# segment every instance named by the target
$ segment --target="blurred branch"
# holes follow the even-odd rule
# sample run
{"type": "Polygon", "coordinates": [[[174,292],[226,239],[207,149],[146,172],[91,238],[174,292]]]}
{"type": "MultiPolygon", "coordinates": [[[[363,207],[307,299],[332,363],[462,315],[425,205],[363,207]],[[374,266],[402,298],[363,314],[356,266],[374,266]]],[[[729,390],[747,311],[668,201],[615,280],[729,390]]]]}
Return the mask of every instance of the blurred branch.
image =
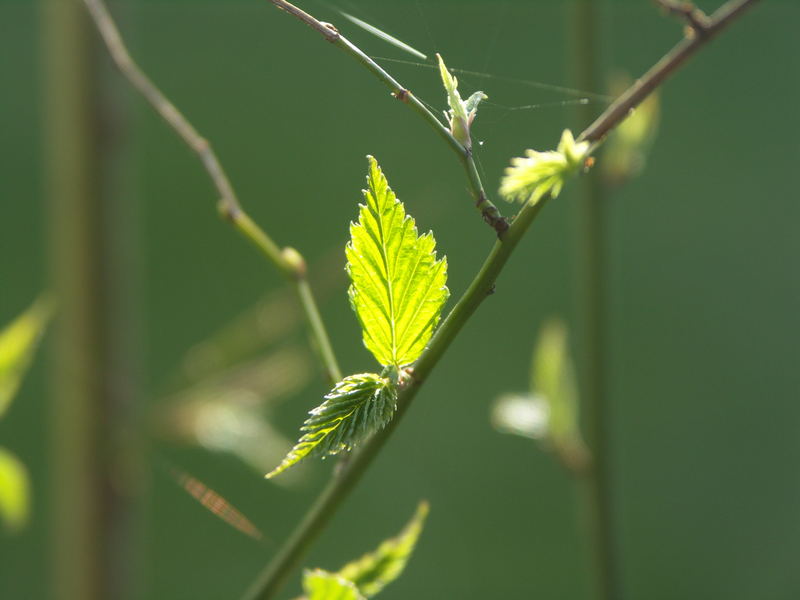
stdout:
{"type": "Polygon", "coordinates": [[[141,70],[131,57],[111,16],[102,0],[83,0],[115,64],[123,75],[185,143],[199,158],[220,196],[219,208],[222,215],[229,222],[265,256],[296,289],[312,335],[314,344],[330,381],[335,382],[341,379],[341,374],[326,330],[307,280],[306,266],[303,257],[293,248],[281,248],[244,211],[223,168],[209,142],[203,138],[185,117],[141,70]]]}
{"type": "Polygon", "coordinates": [[[409,106],[427,122],[458,156],[464,167],[476,205],[486,223],[494,229],[500,238],[504,235],[509,226],[508,222],[488,197],[485,191],[476,166],[472,149],[467,148],[459,142],[445,126],[413,93],[398,82],[359,48],[338,32],[332,24],[322,22],[285,0],[268,0],[276,7],[296,17],[321,34],[328,41],[338,47],[356,60],[390,89],[394,97],[409,106]]]}
{"type": "Polygon", "coordinates": [[[579,139],[594,142],[600,141],[635,108],[701,48],[750,8],[760,0],[730,0],[711,15],[702,29],[702,35],[696,34],[685,38],[663,57],[610,106],[582,133],[579,139]]]}
{"type": "MultiPolygon", "coordinates": [[[[410,379],[398,396],[396,414],[389,424],[353,453],[349,461],[343,463],[312,505],[285,543],[248,589],[244,597],[250,600],[270,600],[281,590],[289,575],[298,565],[315,540],[322,532],[342,502],[357,484],[368,467],[401,421],[423,383],[457,335],[485,298],[494,291],[495,282],[515,248],[548,200],[547,195],[534,204],[526,204],[512,221],[507,231],[498,239],[477,275],[434,335],[429,345],[414,365],[410,379]]],[[[687,41],[696,45],[689,51],[670,51],[641,81],[636,84],[592,125],[581,134],[581,140],[597,141],[622,121],[629,111],[643,100],[705,42],[696,42],[702,38],[687,41]],[[654,70],[663,74],[650,75],[654,70]]],[[[732,0],[714,14],[708,40],[757,0],[732,0]]],[[[303,20],[313,27],[326,26],[315,21],[303,20]]],[[[280,7],[284,0],[269,0],[280,7]]]]}

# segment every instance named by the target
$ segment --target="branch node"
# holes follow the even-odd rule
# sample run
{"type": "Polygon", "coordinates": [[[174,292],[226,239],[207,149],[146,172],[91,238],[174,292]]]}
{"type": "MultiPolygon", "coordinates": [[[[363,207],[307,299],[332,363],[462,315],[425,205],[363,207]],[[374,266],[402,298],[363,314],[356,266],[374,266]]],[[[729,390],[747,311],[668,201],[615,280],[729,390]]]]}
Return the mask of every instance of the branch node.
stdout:
{"type": "Polygon", "coordinates": [[[412,93],[407,89],[401,88],[391,93],[393,94],[391,95],[398,100],[405,103],[408,101],[409,95],[412,93]]]}
{"type": "Polygon", "coordinates": [[[217,206],[220,216],[226,221],[233,223],[241,216],[241,209],[236,204],[225,198],[221,198],[218,202],[217,206]]]}
{"type": "Polygon", "coordinates": [[[328,32],[322,32],[325,37],[328,41],[332,43],[338,41],[340,37],[338,30],[333,24],[326,22],[319,21],[320,23],[328,32]]]}
{"type": "Polygon", "coordinates": [[[656,4],[660,6],[664,12],[677,17],[685,21],[687,26],[685,32],[686,38],[702,37],[708,32],[711,22],[708,16],[691,2],[679,0],[655,0],[656,4]]]}
{"type": "Polygon", "coordinates": [[[298,280],[306,278],[307,273],[307,266],[304,258],[296,249],[286,246],[281,251],[281,256],[294,275],[298,280]]]}

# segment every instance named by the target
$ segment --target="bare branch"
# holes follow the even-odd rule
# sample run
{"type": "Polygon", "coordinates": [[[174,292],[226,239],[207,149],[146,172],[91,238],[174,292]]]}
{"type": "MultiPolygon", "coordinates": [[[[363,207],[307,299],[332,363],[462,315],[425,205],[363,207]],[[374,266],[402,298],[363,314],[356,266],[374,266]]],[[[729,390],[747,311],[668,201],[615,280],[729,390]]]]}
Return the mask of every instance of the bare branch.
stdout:
{"type": "Polygon", "coordinates": [[[638,80],[596,119],[581,135],[578,139],[593,142],[600,141],[652,92],[683,65],[688,59],[732,22],[755,4],[759,0],[732,0],[720,8],[709,18],[704,26],[702,35],[697,35],[684,39],[652,67],[642,78],[638,80]]]}

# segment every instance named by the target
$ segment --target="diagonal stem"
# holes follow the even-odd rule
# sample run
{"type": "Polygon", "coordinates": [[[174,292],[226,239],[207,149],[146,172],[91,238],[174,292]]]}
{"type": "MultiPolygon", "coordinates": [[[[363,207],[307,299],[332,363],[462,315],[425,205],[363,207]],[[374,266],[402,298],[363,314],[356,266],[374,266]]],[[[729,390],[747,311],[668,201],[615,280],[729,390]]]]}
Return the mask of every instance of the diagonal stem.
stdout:
{"type": "Polygon", "coordinates": [[[322,22],[285,0],[269,0],[273,5],[297,18],[319,33],[328,41],[338,47],[357,61],[392,91],[393,96],[408,106],[423,118],[457,155],[465,169],[470,187],[475,203],[485,222],[493,228],[499,237],[503,236],[508,228],[508,222],[488,197],[482,184],[471,149],[467,148],[453,136],[449,129],[409,90],[403,86],[358,47],[346,38],[331,24],[322,22]]]}
{"type": "Polygon", "coordinates": [[[102,0],[83,0],[113,60],[119,71],[198,157],[220,196],[219,207],[221,215],[242,235],[258,248],[262,253],[295,288],[304,311],[313,342],[328,379],[333,384],[341,379],[341,373],[328,335],[307,280],[306,265],[302,256],[292,248],[281,248],[243,210],[227,175],[210,144],[142,71],[131,57],[111,16],[102,0]]]}

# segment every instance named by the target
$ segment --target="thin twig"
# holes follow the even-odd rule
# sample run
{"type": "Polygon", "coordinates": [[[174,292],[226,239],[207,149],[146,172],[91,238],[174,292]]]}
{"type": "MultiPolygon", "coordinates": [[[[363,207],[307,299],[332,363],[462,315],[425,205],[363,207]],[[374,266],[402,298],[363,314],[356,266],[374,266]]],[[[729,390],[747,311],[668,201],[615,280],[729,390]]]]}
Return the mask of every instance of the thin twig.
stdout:
{"type": "Polygon", "coordinates": [[[210,144],[142,71],[131,57],[111,16],[102,0],[83,0],[114,62],[122,74],[198,157],[220,196],[219,207],[221,215],[262,252],[265,256],[296,289],[305,313],[313,341],[329,380],[334,383],[341,379],[341,373],[328,336],[306,278],[306,268],[304,258],[294,248],[281,248],[243,210],[227,175],[210,144]]]}
{"type": "Polygon", "coordinates": [[[684,39],[679,43],[650,69],[642,78],[638,80],[596,119],[581,135],[579,139],[594,142],[600,141],[615,127],[654,90],[660,85],[702,47],[759,0],[731,0],[720,8],[710,17],[702,35],[697,35],[684,39]]]}
{"type": "Polygon", "coordinates": [[[276,7],[296,17],[324,36],[326,40],[338,47],[356,60],[390,89],[393,96],[411,108],[424,119],[457,155],[464,166],[475,203],[485,222],[493,228],[499,237],[503,236],[508,228],[508,222],[488,197],[481,182],[471,149],[467,148],[456,139],[449,130],[413,93],[398,82],[359,48],[342,35],[332,24],[322,22],[285,0],[268,0],[276,7]]]}
{"type": "MultiPolygon", "coordinates": [[[[426,349],[415,364],[410,382],[399,394],[396,415],[386,428],[376,434],[363,446],[354,452],[350,460],[338,470],[276,555],[244,595],[247,600],[269,600],[275,596],[334,514],[342,501],[354,487],[399,423],[425,380],[452,342],[481,303],[494,288],[495,281],[512,253],[546,202],[545,196],[536,204],[523,206],[504,235],[497,241],[478,274],[439,328],[426,349]]],[[[700,47],[699,45],[687,54],[677,53],[673,50],[658,63],[667,72],[641,90],[641,82],[634,85],[622,98],[630,98],[624,102],[619,101],[614,104],[621,107],[621,114],[617,114],[618,109],[607,111],[591,126],[580,135],[581,140],[597,141],[622,121],[625,115],[640,102],[700,47]],[[676,61],[672,67],[663,65],[670,61],[676,61]]],[[[714,14],[709,39],[742,13],[746,7],[758,0],[732,0],[714,14]]]]}

